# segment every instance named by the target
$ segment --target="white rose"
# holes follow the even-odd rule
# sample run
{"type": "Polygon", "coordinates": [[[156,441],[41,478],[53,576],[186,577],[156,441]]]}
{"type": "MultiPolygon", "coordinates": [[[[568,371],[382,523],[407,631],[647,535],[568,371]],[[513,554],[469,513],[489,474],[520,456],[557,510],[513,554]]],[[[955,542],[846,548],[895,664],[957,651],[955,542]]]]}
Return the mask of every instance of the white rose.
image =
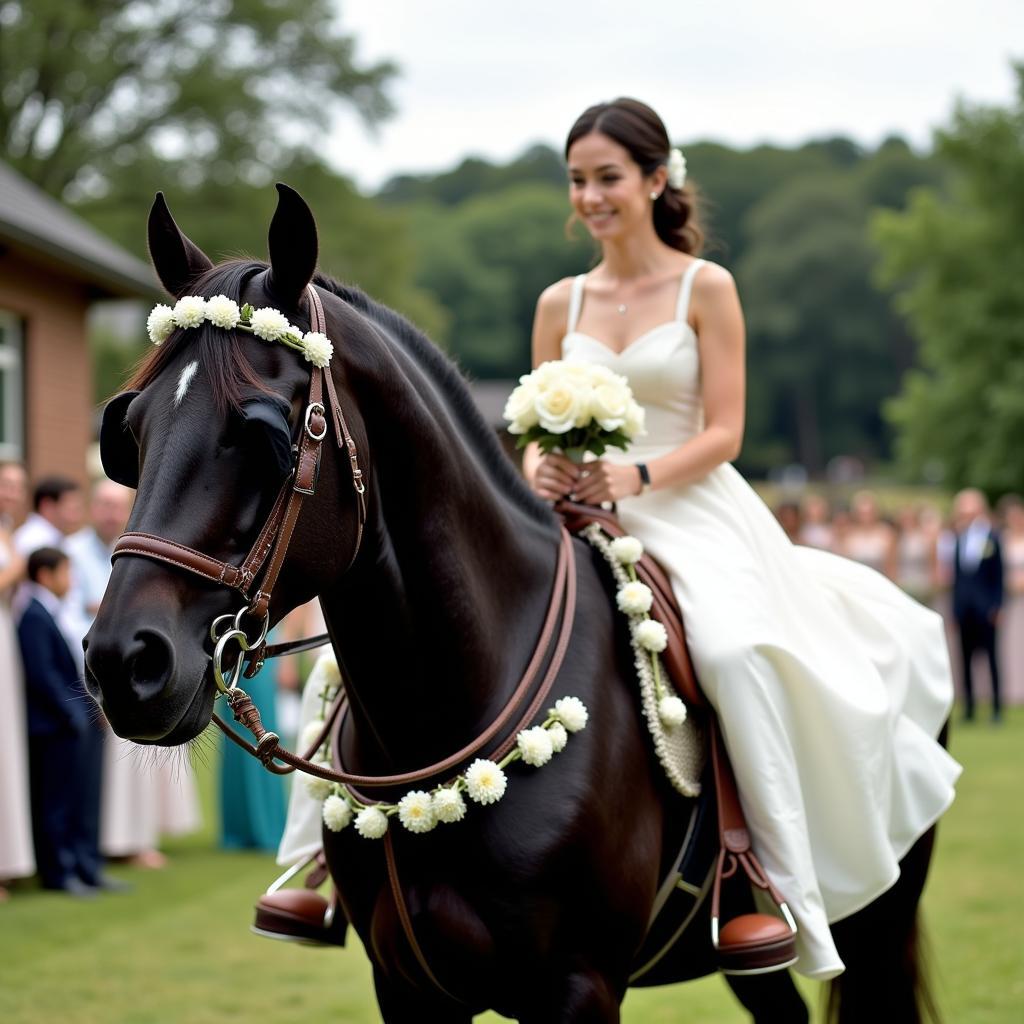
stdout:
{"type": "Polygon", "coordinates": [[[575,733],[585,728],[589,717],[587,708],[579,698],[572,696],[567,696],[555,701],[555,712],[560,722],[568,732],[575,733]]]}
{"type": "Polygon", "coordinates": [[[622,430],[631,441],[646,434],[645,425],[645,409],[634,400],[630,399],[627,405],[624,424],[622,430]]]}
{"type": "Polygon", "coordinates": [[[325,335],[319,332],[309,332],[304,335],[301,341],[304,357],[315,366],[321,368],[326,368],[329,364],[333,355],[333,344],[325,335]]]}
{"type": "Polygon", "coordinates": [[[355,828],[359,835],[368,839],[381,839],[388,830],[388,823],[386,815],[376,807],[365,807],[355,818],[355,828]]]}
{"type": "Polygon", "coordinates": [[[639,645],[645,650],[657,653],[666,650],[668,639],[664,624],[653,619],[646,619],[636,625],[634,629],[634,635],[639,645]]]}
{"type": "Polygon", "coordinates": [[[503,411],[503,418],[511,423],[508,428],[510,433],[517,434],[525,433],[538,422],[534,404],[538,389],[535,381],[528,375],[524,375],[519,386],[515,388],[509,396],[503,411]]]}
{"type": "Polygon", "coordinates": [[[554,434],[562,434],[577,426],[585,425],[590,416],[589,392],[568,378],[559,383],[554,383],[538,393],[534,401],[534,408],[541,426],[547,431],[554,434]]]}
{"type": "Polygon", "coordinates": [[[206,306],[206,300],[200,296],[187,296],[178,300],[173,311],[174,323],[181,328],[192,328],[201,325],[205,318],[206,306]]]}
{"type": "Polygon", "coordinates": [[[682,724],[687,716],[686,706],[680,698],[675,696],[666,696],[661,699],[658,706],[659,716],[663,724],[668,728],[673,728],[682,724]]]}
{"type": "Polygon", "coordinates": [[[279,335],[288,331],[290,327],[289,320],[277,310],[270,307],[264,307],[253,311],[249,325],[253,333],[264,340],[275,341],[279,335]]]}
{"type": "Polygon", "coordinates": [[[639,561],[644,551],[642,543],[635,537],[627,535],[613,539],[610,544],[610,551],[617,561],[625,565],[633,564],[639,561]]]}
{"type": "Polygon", "coordinates": [[[527,764],[537,767],[543,766],[550,760],[554,752],[552,740],[547,730],[542,727],[538,726],[520,732],[517,737],[517,745],[522,758],[527,764]]]}
{"type": "Polygon", "coordinates": [[[630,396],[629,389],[615,382],[598,383],[591,394],[591,413],[603,429],[609,431],[618,430],[625,425],[630,396]]]}
{"type": "Polygon", "coordinates": [[[653,600],[653,594],[649,587],[638,581],[631,581],[619,589],[616,595],[616,601],[620,610],[627,614],[633,615],[646,613],[650,610],[653,600]]]}
{"type": "Polygon", "coordinates": [[[424,791],[410,791],[398,802],[397,807],[399,819],[403,826],[411,832],[418,833],[430,832],[438,824],[433,807],[431,795],[424,791]]]}
{"type": "Polygon", "coordinates": [[[211,298],[206,304],[206,318],[215,326],[225,329],[233,329],[238,323],[240,319],[240,308],[235,301],[223,295],[218,295],[211,298]]]}
{"type": "Polygon", "coordinates": [[[157,346],[161,345],[173,331],[175,327],[174,309],[164,304],[158,304],[151,312],[147,320],[147,329],[151,342],[157,346]]]}
{"type": "Polygon", "coordinates": [[[350,822],[352,815],[351,807],[345,799],[337,795],[330,795],[324,802],[322,810],[323,822],[330,831],[338,832],[344,829],[350,822]]]}

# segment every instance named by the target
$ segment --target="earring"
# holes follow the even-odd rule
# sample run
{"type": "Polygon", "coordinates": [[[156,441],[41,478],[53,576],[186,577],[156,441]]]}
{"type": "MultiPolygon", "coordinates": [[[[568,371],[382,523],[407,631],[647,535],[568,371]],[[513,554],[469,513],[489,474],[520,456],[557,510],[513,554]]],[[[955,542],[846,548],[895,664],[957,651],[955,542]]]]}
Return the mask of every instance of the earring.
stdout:
{"type": "Polygon", "coordinates": [[[655,202],[659,197],[660,193],[656,191],[652,191],[650,194],[650,199],[655,202]]]}

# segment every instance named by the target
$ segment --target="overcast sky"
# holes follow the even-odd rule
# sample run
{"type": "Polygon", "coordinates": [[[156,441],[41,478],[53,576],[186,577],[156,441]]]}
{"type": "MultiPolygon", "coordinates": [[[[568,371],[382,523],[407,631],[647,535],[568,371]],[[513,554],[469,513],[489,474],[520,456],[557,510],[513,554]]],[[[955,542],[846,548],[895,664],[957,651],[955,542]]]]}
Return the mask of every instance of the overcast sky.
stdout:
{"type": "Polygon", "coordinates": [[[561,2],[547,0],[337,0],[343,26],[357,35],[361,59],[394,58],[402,71],[391,92],[399,112],[372,137],[355,117],[341,117],[329,143],[328,159],[366,188],[374,188],[396,172],[447,169],[469,153],[506,161],[537,140],[560,146],[573,120],[588,104],[630,94],[656,107],[675,142],[716,140],[743,147],[766,141],[786,144],[839,133],[871,146],[895,132],[921,147],[928,145],[933,127],[947,122],[957,96],[979,102],[1009,103],[1014,89],[1010,59],[1024,60],[1024,0],[865,0],[844,4],[818,0],[674,0],[561,2]]]}

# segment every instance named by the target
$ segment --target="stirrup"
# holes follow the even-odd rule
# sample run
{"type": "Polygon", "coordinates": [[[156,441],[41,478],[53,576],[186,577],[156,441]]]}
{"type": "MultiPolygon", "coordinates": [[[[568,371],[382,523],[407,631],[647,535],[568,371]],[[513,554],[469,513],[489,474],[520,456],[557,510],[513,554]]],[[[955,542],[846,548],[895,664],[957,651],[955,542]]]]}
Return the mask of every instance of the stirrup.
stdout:
{"type": "Polygon", "coordinates": [[[257,936],[315,946],[345,946],[348,921],[335,892],[330,902],[313,888],[326,878],[326,870],[320,862],[321,851],[317,851],[308,858],[292,866],[272,884],[256,903],[254,920],[250,930],[257,936]],[[306,881],[307,888],[295,889],[283,889],[284,885],[314,861],[318,861],[306,881]]]}

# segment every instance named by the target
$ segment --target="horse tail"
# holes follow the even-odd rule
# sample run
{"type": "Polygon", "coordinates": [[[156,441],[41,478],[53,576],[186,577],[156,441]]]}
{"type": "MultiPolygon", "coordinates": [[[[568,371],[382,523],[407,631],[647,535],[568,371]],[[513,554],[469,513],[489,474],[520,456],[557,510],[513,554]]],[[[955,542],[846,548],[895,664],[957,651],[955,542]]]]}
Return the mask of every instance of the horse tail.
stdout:
{"type": "Polygon", "coordinates": [[[830,983],[826,1004],[826,1024],[861,1024],[866,1021],[898,1021],[902,1024],[940,1024],[941,1018],[929,978],[929,950],[918,908],[934,845],[935,831],[934,826],[918,840],[901,863],[901,874],[895,885],[864,909],[832,926],[833,936],[846,970],[830,983]]]}

